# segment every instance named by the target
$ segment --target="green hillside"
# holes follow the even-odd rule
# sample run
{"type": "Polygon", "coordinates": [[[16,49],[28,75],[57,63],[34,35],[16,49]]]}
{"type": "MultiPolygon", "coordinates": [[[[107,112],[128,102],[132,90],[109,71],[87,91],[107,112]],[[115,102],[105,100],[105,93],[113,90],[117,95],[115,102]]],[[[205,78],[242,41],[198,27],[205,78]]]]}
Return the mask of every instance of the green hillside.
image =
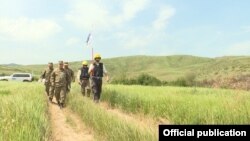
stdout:
{"type": "MultiPolygon", "coordinates": [[[[188,74],[191,73],[195,74],[197,80],[208,80],[216,78],[223,78],[233,76],[235,75],[250,74],[250,56],[224,57],[214,58],[208,58],[192,56],[182,55],[176,55],[172,56],[132,56],[112,58],[105,59],[101,60],[105,63],[107,69],[110,73],[111,79],[123,77],[132,78],[142,73],[146,73],[150,75],[154,76],[161,80],[170,81],[183,77],[188,74]]],[[[0,74],[3,73],[9,74],[13,72],[18,72],[22,71],[27,72],[33,72],[36,76],[40,75],[45,68],[46,64],[42,65],[38,65],[18,66],[0,66],[0,74]]],[[[70,67],[76,72],[79,67],[81,67],[81,61],[77,62],[71,62],[70,67]]]]}
{"type": "Polygon", "coordinates": [[[218,78],[223,78],[238,75],[246,74],[250,74],[250,56],[244,57],[232,57],[210,58],[199,57],[193,56],[176,55],[174,56],[140,56],[122,57],[107,59],[102,60],[106,65],[113,78],[118,77],[125,77],[132,78],[142,73],[146,73],[156,77],[161,80],[172,81],[170,80],[175,80],[179,78],[184,77],[188,74],[192,73],[196,75],[197,80],[211,79],[218,78]]]}
{"type": "Polygon", "coordinates": [[[125,76],[129,78],[131,78],[138,75],[142,73],[146,73],[156,77],[161,80],[173,80],[184,75],[186,73],[192,70],[193,66],[197,64],[201,64],[212,60],[208,58],[195,57],[191,56],[162,56],[158,57],[152,56],[133,56],[131,57],[122,57],[103,60],[107,65],[107,68],[109,68],[114,77],[125,76]]]}
{"type": "Polygon", "coordinates": [[[221,78],[233,76],[239,75],[243,75],[250,74],[250,56],[246,57],[225,57],[213,59],[215,60],[211,62],[206,64],[207,65],[200,66],[198,73],[201,78],[211,79],[212,78],[221,78]]]}
{"type": "Polygon", "coordinates": [[[17,67],[19,68],[10,66],[4,66],[0,65],[0,75],[8,75],[14,72],[22,72],[27,70],[22,68],[20,67],[22,66],[17,67]]]}

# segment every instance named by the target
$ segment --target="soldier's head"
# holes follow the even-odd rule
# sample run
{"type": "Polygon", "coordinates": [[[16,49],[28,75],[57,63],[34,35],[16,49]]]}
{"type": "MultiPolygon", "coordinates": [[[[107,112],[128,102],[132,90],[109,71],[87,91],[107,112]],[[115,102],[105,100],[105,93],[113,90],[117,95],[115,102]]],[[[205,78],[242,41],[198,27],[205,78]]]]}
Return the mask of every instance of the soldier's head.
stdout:
{"type": "Polygon", "coordinates": [[[64,63],[63,65],[63,61],[59,61],[58,65],[59,69],[63,69],[64,63]]]}
{"type": "Polygon", "coordinates": [[[53,64],[54,63],[50,62],[48,64],[49,69],[53,69],[53,64]]]}
{"type": "Polygon", "coordinates": [[[101,58],[101,55],[99,54],[95,54],[94,59],[96,62],[100,62],[101,58]]]}
{"type": "Polygon", "coordinates": [[[68,62],[64,62],[64,68],[66,68],[67,70],[69,63],[68,62]]]}

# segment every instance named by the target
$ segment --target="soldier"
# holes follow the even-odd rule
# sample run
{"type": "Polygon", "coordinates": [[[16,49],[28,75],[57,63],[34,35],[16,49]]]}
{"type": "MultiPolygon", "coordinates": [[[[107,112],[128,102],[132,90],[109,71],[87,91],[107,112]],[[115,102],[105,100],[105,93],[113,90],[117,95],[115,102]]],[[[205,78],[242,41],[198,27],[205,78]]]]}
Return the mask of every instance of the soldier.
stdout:
{"type": "Polygon", "coordinates": [[[88,63],[87,61],[83,61],[82,63],[82,67],[78,70],[77,78],[78,82],[81,86],[81,92],[84,97],[86,92],[87,90],[87,96],[90,97],[90,84],[89,80],[90,76],[88,72],[88,63]]]}
{"type": "Polygon", "coordinates": [[[107,82],[109,79],[107,71],[103,63],[100,62],[101,58],[100,54],[95,54],[94,59],[94,60],[93,64],[90,65],[89,70],[90,71],[88,71],[91,76],[92,82],[92,91],[94,95],[94,101],[95,103],[99,103],[100,98],[102,90],[102,78],[105,74],[107,82]]]}
{"type": "Polygon", "coordinates": [[[41,80],[42,79],[46,80],[44,82],[45,87],[45,91],[48,97],[50,94],[50,88],[53,93],[53,89],[52,91],[51,86],[50,79],[52,71],[53,73],[54,68],[53,67],[53,63],[49,62],[48,64],[48,68],[45,69],[41,76],[41,80]]]}
{"type": "Polygon", "coordinates": [[[64,103],[65,105],[66,94],[66,90],[70,82],[70,77],[66,71],[63,67],[63,61],[59,61],[59,63],[58,68],[53,71],[51,75],[51,83],[54,88],[55,86],[55,94],[58,105],[61,109],[65,106],[64,103]]]}
{"type": "Polygon", "coordinates": [[[64,62],[64,68],[70,77],[69,79],[70,79],[69,87],[67,89],[67,93],[70,92],[71,84],[71,82],[74,82],[75,78],[74,79],[74,74],[73,70],[68,67],[69,65],[69,63],[68,62],[64,62]]]}

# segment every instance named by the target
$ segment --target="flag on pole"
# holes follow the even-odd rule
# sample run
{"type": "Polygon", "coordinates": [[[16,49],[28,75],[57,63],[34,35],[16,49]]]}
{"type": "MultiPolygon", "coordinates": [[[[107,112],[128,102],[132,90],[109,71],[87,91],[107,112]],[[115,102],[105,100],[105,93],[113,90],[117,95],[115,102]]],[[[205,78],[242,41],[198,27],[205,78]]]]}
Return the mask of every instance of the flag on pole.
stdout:
{"type": "Polygon", "coordinates": [[[89,34],[86,41],[87,47],[89,45],[90,41],[90,40],[92,37],[92,36],[90,32],[89,34]]]}
{"type": "MultiPolygon", "coordinates": [[[[92,37],[92,34],[90,33],[89,32],[86,42],[87,47],[91,46],[90,45],[90,41],[92,37]]],[[[92,59],[93,61],[93,52],[94,54],[93,49],[93,45],[91,48],[92,59]]]]}

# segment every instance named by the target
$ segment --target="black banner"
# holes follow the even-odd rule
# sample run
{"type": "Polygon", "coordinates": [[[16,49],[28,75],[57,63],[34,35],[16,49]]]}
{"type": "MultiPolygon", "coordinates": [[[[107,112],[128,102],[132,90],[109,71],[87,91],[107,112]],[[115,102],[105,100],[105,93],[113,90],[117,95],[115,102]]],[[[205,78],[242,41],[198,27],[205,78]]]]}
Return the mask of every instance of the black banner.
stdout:
{"type": "Polygon", "coordinates": [[[250,125],[159,125],[159,141],[164,141],[179,140],[192,141],[216,139],[223,139],[221,140],[227,139],[231,139],[240,141],[244,141],[246,140],[250,141],[250,125]]]}

